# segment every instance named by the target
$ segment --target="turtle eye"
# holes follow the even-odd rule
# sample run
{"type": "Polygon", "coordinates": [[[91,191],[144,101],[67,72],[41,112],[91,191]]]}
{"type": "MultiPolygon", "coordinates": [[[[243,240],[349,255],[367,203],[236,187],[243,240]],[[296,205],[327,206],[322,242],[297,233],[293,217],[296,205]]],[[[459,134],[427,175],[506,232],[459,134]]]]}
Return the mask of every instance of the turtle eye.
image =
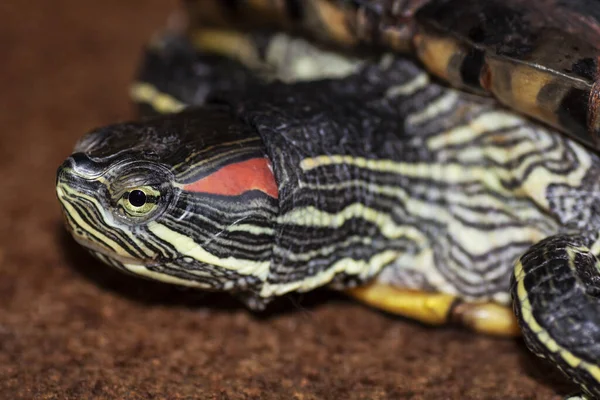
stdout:
{"type": "Polygon", "coordinates": [[[152,187],[148,186],[138,187],[130,189],[124,192],[119,202],[119,204],[128,215],[134,217],[139,217],[146,216],[156,209],[160,196],[160,192],[152,187]]]}
{"type": "Polygon", "coordinates": [[[136,207],[141,207],[145,205],[147,200],[147,197],[144,191],[138,189],[134,189],[136,190],[130,191],[128,196],[128,200],[131,206],[136,207]]]}

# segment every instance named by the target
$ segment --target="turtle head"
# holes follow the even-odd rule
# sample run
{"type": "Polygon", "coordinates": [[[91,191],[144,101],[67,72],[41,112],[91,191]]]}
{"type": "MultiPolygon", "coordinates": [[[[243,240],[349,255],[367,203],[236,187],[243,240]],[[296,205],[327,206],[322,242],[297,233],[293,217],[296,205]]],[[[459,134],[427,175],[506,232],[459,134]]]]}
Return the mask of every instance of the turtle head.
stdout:
{"type": "Polygon", "coordinates": [[[77,143],[73,154],[58,168],[56,188],[68,229],[75,239],[103,262],[131,273],[170,283],[215,290],[251,290],[266,279],[272,250],[272,225],[278,210],[278,193],[273,173],[260,139],[253,130],[234,120],[224,110],[195,110],[182,115],[163,116],[140,123],[125,123],[101,128],[88,133],[77,143]]]}

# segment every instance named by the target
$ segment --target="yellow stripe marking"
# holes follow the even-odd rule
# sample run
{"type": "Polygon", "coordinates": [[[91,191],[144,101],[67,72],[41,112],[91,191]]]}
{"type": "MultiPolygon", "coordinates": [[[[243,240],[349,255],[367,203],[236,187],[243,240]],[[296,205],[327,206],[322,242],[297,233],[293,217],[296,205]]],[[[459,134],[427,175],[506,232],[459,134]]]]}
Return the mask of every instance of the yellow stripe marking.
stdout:
{"type": "Polygon", "coordinates": [[[413,93],[426,86],[430,82],[429,77],[426,73],[420,73],[415,77],[411,80],[403,84],[390,87],[385,93],[385,97],[390,98],[394,98],[400,96],[407,96],[413,93]]]}
{"type": "Polygon", "coordinates": [[[269,43],[266,53],[266,62],[274,68],[276,77],[285,82],[305,81],[328,78],[343,78],[356,72],[362,63],[361,59],[343,56],[335,52],[327,51],[321,49],[304,39],[293,38],[286,34],[276,34],[269,43]]]}
{"type": "MultiPolygon", "coordinates": [[[[488,193],[469,194],[458,191],[448,191],[442,188],[429,187],[432,195],[437,195],[444,199],[449,203],[461,208],[455,208],[454,213],[466,219],[468,212],[472,216],[476,215],[477,221],[484,223],[496,223],[504,221],[512,221],[516,215],[518,219],[531,219],[543,217],[543,213],[539,209],[523,206],[515,210],[514,205],[509,207],[504,200],[495,197],[488,193]],[[474,213],[468,209],[476,206],[507,212],[508,216],[501,216],[497,214],[479,213],[474,213]]],[[[306,184],[305,187],[318,191],[336,190],[349,189],[358,189],[379,195],[394,197],[403,201],[413,201],[423,205],[423,210],[427,209],[431,203],[411,199],[409,194],[406,189],[399,186],[381,185],[366,181],[356,179],[332,184],[306,184]]]]}
{"type": "MultiPolygon", "coordinates": [[[[445,183],[467,183],[475,180],[484,184],[489,189],[499,194],[511,196],[517,195],[531,198],[545,210],[549,210],[549,206],[546,196],[546,188],[552,184],[565,184],[571,186],[580,184],[589,169],[591,162],[590,154],[580,145],[572,144],[581,166],[568,175],[560,175],[552,173],[542,166],[531,171],[525,180],[524,174],[531,164],[541,161],[542,157],[548,158],[548,154],[530,157],[519,165],[517,169],[512,169],[499,167],[491,168],[483,166],[471,166],[458,163],[411,163],[397,162],[387,159],[370,159],[345,155],[323,155],[304,159],[300,163],[301,169],[306,172],[319,167],[335,165],[349,165],[380,172],[392,173],[404,176],[418,178],[425,178],[445,183]],[[516,180],[521,183],[520,190],[509,190],[505,188],[502,181],[516,180]]],[[[558,153],[557,160],[561,159],[558,153]]]]}
{"type": "Polygon", "coordinates": [[[218,54],[237,61],[252,69],[260,69],[264,64],[261,62],[257,48],[250,35],[233,30],[223,29],[203,29],[192,32],[191,39],[194,46],[204,52],[218,54]]]}
{"type": "MultiPolygon", "coordinates": [[[[132,273],[138,275],[146,277],[150,279],[166,283],[204,289],[210,289],[210,285],[205,283],[188,279],[179,278],[175,276],[166,273],[153,271],[149,270],[145,265],[133,264],[124,264],[124,267],[132,273]]],[[[192,273],[195,271],[187,271],[192,273]]]]}
{"type": "Polygon", "coordinates": [[[231,257],[220,258],[210,253],[188,236],[179,233],[153,220],[147,225],[149,230],[160,239],[174,247],[181,255],[191,257],[200,262],[234,271],[243,275],[251,275],[256,276],[263,280],[266,279],[269,271],[270,261],[264,261],[261,262],[231,257]]]}
{"type": "Polygon", "coordinates": [[[132,85],[130,89],[130,97],[136,102],[150,105],[155,111],[162,114],[179,112],[185,108],[186,104],[167,94],[163,93],[156,89],[156,87],[148,83],[142,82],[137,82],[132,85]]]}
{"type": "Polygon", "coordinates": [[[426,107],[415,113],[409,115],[406,121],[407,124],[413,126],[434,118],[439,116],[442,113],[450,110],[455,107],[459,97],[457,92],[453,90],[448,90],[447,92],[434,101],[428,103],[426,107]]]}
{"type": "Polygon", "coordinates": [[[348,257],[340,259],[334,263],[327,269],[316,275],[300,281],[296,281],[282,284],[274,284],[266,282],[261,289],[260,296],[265,297],[278,296],[293,291],[305,292],[324,285],[331,281],[336,274],[343,272],[361,277],[367,277],[375,275],[386,266],[394,261],[399,255],[398,251],[388,250],[377,254],[367,261],[361,260],[356,260],[348,257]]]}
{"type": "MultiPolygon", "coordinates": [[[[88,224],[85,220],[81,218],[78,212],[73,206],[71,202],[63,198],[70,195],[90,201],[94,206],[95,210],[99,212],[104,224],[112,227],[106,216],[103,208],[98,206],[96,199],[73,190],[68,185],[61,185],[57,190],[58,197],[63,206],[70,217],[78,227],[88,235],[95,237],[105,245],[98,243],[87,237],[78,235],[73,231],[73,234],[88,242],[92,243],[96,248],[100,248],[116,253],[116,258],[122,257],[130,259],[131,255],[123,249],[123,247],[103,233],[102,230],[96,229],[92,224],[88,224]]],[[[145,250],[144,246],[136,242],[139,246],[145,250]]]]}
{"type": "Polygon", "coordinates": [[[361,218],[378,226],[382,234],[388,238],[408,237],[418,243],[423,243],[426,239],[421,232],[410,226],[405,226],[397,225],[390,216],[387,214],[365,206],[361,203],[353,203],[337,213],[331,213],[320,210],[312,206],[302,207],[298,207],[283,215],[277,218],[277,222],[281,224],[291,224],[305,226],[320,227],[339,228],[348,220],[352,218],[361,218]]]}
{"type": "MultiPolygon", "coordinates": [[[[519,299],[522,316],[524,321],[534,333],[542,344],[551,352],[558,355],[572,368],[581,368],[585,370],[598,381],[600,381],[600,367],[581,359],[568,350],[564,348],[552,338],[548,332],[537,322],[531,310],[532,308],[528,297],[528,293],[524,283],[524,279],[525,275],[523,266],[520,260],[515,265],[514,272],[517,283],[517,294],[519,299]]],[[[570,259],[573,260],[574,255],[572,249],[567,249],[570,259]]]]}
{"type": "Polygon", "coordinates": [[[289,252],[288,250],[277,246],[274,248],[274,252],[283,255],[287,261],[288,260],[296,262],[301,261],[307,262],[319,256],[327,256],[339,249],[348,247],[353,244],[361,244],[367,246],[372,245],[372,239],[367,237],[351,236],[341,242],[333,245],[323,247],[303,253],[298,254],[289,252]]]}
{"type": "Polygon", "coordinates": [[[262,235],[260,234],[270,235],[274,235],[274,229],[272,228],[258,226],[250,224],[243,224],[239,223],[241,224],[236,224],[228,226],[227,231],[240,231],[245,232],[256,235],[262,235]]]}
{"type": "MultiPolygon", "coordinates": [[[[439,151],[451,145],[468,144],[483,134],[500,129],[513,128],[517,129],[523,125],[523,119],[512,114],[499,111],[487,112],[477,117],[465,125],[461,125],[441,134],[434,136],[427,141],[427,148],[433,151],[439,151]]],[[[479,155],[483,154],[478,143],[477,148],[480,149],[479,155]]]]}

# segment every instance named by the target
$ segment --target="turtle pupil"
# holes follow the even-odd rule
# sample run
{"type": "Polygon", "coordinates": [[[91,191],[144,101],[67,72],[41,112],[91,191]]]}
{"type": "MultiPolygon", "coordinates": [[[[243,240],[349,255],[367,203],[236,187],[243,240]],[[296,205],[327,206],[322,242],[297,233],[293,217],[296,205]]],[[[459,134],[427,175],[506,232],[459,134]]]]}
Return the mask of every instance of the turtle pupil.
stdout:
{"type": "Polygon", "coordinates": [[[139,207],[143,206],[146,202],[147,198],[145,193],[143,191],[139,190],[134,190],[129,193],[128,199],[131,205],[136,206],[134,207],[139,207]]]}

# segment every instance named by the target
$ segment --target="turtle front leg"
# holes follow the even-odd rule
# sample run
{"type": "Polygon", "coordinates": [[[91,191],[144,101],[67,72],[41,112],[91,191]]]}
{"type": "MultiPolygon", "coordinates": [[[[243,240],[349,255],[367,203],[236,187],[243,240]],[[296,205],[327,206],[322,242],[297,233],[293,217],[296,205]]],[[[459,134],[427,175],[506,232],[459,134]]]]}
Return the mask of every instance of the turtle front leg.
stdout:
{"type": "Polygon", "coordinates": [[[510,308],[494,303],[471,303],[465,302],[453,295],[404,289],[380,283],[373,283],[368,285],[346,290],[347,294],[373,307],[398,315],[414,319],[429,325],[442,325],[450,323],[456,323],[480,333],[502,336],[515,336],[520,334],[519,328],[513,312],[510,308]]]}
{"type": "Polygon", "coordinates": [[[561,370],[568,378],[579,386],[585,394],[567,398],[574,399],[596,398],[600,397],[600,260],[588,249],[589,240],[579,236],[557,235],[544,240],[529,249],[515,265],[514,272],[511,278],[511,295],[513,299],[513,307],[528,348],[539,357],[547,359],[561,370]]]}

